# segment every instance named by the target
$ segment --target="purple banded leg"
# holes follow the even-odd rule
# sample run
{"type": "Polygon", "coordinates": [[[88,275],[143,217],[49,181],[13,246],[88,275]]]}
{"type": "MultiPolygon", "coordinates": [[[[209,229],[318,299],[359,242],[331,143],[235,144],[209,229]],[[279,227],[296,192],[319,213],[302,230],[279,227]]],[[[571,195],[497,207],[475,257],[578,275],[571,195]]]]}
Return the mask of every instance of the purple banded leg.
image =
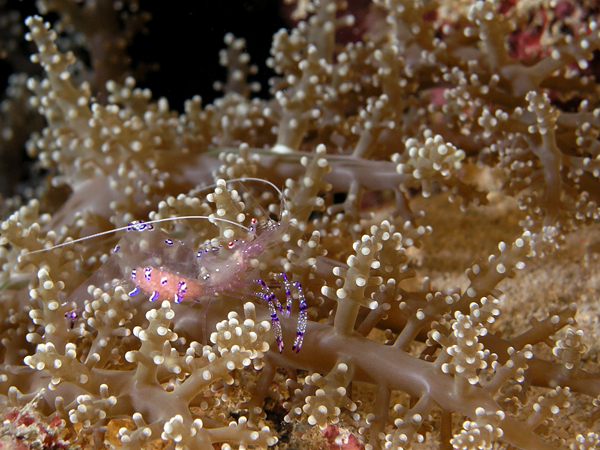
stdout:
{"type": "MultiPolygon", "coordinates": [[[[274,306],[280,311],[278,312],[284,313],[283,305],[281,304],[277,298],[272,292],[270,288],[261,280],[260,279],[258,280],[254,280],[263,286],[263,292],[265,292],[269,294],[272,302],[273,302],[274,306]]],[[[289,312],[285,313],[285,317],[289,317],[289,312]]],[[[288,309],[292,308],[291,307],[291,303],[288,305],[288,309]]],[[[289,300],[291,302],[291,297],[290,295],[289,300]]],[[[286,295],[288,292],[287,291],[286,289],[286,295]]],[[[287,277],[285,280],[287,281],[287,277]]]]}
{"type": "Polygon", "coordinates": [[[267,302],[270,312],[271,322],[279,352],[282,353],[284,347],[283,340],[283,336],[282,331],[281,324],[277,315],[277,309],[275,305],[275,301],[279,306],[279,310],[282,311],[282,308],[275,296],[268,286],[261,279],[257,279],[254,281],[261,285],[262,289],[261,297],[267,302]]]}
{"type": "MultiPolygon", "coordinates": [[[[291,314],[292,299],[290,288],[291,288],[291,284],[288,279],[285,273],[280,273],[279,276],[283,277],[286,300],[286,305],[285,316],[289,318],[290,312],[291,314]]],[[[280,310],[283,312],[281,307],[280,310]]]]}
{"type": "Polygon", "coordinates": [[[300,350],[307,325],[307,307],[305,298],[301,284],[298,282],[290,282],[285,273],[278,274],[283,278],[286,296],[286,317],[289,317],[291,310],[292,301],[291,288],[293,287],[298,291],[299,305],[298,322],[295,340],[292,348],[297,354],[300,350]]]}
{"type": "Polygon", "coordinates": [[[135,286],[136,287],[127,294],[131,297],[137,295],[140,291],[140,290],[139,286],[135,286]]]}
{"type": "Polygon", "coordinates": [[[298,322],[295,340],[292,349],[297,353],[300,351],[302,344],[307,325],[307,306],[304,293],[302,288],[301,283],[296,281],[291,284],[297,289],[299,301],[299,305],[298,322]]]}
{"type": "Polygon", "coordinates": [[[152,302],[158,299],[160,294],[159,293],[158,291],[153,291],[152,295],[149,297],[149,301],[152,302]]]}
{"type": "MultiPolygon", "coordinates": [[[[137,295],[140,291],[139,286],[136,285],[136,286],[133,290],[128,293],[128,296],[132,297],[133,296],[137,295]]],[[[136,277],[137,273],[136,269],[132,269],[131,272],[131,280],[135,282],[136,277]]]]}

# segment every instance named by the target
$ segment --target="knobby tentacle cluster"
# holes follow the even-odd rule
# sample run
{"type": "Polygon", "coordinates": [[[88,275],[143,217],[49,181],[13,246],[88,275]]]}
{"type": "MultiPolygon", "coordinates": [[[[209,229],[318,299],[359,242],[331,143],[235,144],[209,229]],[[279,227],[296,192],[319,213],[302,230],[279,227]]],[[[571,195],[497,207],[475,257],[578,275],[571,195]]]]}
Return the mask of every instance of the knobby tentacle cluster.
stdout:
{"type": "MultiPolygon", "coordinates": [[[[600,446],[600,373],[597,367],[597,307],[580,293],[598,266],[593,238],[600,213],[600,107],[594,62],[600,46],[596,7],[585,2],[430,2],[418,0],[374,0],[365,11],[339,0],[297,0],[295,27],[275,33],[268,64],[276,74],[270,82],[270,99],[249,98],[257,89],[244,41],[228,33],[220,59],[228,78],[216,84],[223,96],[206,106],[198,96],[187,101],[181,114],[136,85],[125,56],[127,44],[148,19],[136,2],[38,2],[40,14],[52,11],[59,17],[53,26],[38,15],[26,19],[26,39],[37,49],[31,58],[44,76],[13,75],[0,109],[0,141],[2,157],[22,147],[48,175],[20,198],[0,199],[0,405],[3,415],[0,446],[22,442],[52,446],[116,443],[125,449],[148,448],[161,440],[178,449],[297,447],[306,438],[313,448],[407,449],[428,446],[469,450],[494,448],[551,449],[591,449],[600,446]],[[585,238],[590,250],[574,275],[563,273],[585,238]],[[75,54],[85,37],[93,66],[85,69],[75,54]],[[102,17],[113,33],[99,33],[90,17],[102,17]],[[560,258],[560,275],[539,275],[539,266],[550,271],[560,258]]],[[[14,58],[15,18],[0,23],[0,56],[14,58]]]]}

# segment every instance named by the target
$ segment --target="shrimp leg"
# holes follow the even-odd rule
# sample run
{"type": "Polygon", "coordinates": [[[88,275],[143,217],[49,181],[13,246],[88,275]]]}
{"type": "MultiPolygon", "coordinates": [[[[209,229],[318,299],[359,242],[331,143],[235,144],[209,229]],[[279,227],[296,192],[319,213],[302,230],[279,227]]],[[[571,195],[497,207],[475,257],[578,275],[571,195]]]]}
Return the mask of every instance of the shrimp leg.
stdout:
{"type": "Polygon", "coordinates": [[[285,313],[286,317],[289,317],[291,310],[292,300],[291,289],[292,287],[296,289],[298,293],[299,304],[298,321],[295,340],[292,349],[297,353],[299,352],[302,345],[303,340],[307,324],[307,306],[303,290],[300,282],[296,281],[292,283],[288,279],[285,273],[281,273],[279,274],[283,279],[286,297],[286,309],[285,313]]]}
{"type": "Polygon", "coordinates": [[[275,304],[279,305],[278,307],[282,313],[282,308],[274,293],[270,289],[262,279],[256,279],[255,282],[261,285],[262,288],[261,297],[267,302],[270,312],[272,326],[279,352],[282,353],[284,346],[283,341],[283,337],[281,325],[277,313],[277,308],[275,304]]]}
{"type": "Polygon", "coordinates": [[[254,281],[262,286],[262,288],[260,296],[267,302],[270,312],[272,325],[279,352],[282,353],[284,347],[282,329],[278,316],[277,311],[283,313],[286,318],[290,316],[292,300],[291,289],[294,288],[298,291],[299,304],[298,321],[295,340],[292,348],[297,354],[300,351],[307,325],[307,307],[304,293],[300,282],[290,282],[284,273],[279,274],[283,279],[286,297],[286,306],[285,311],[275,295],[263,280],[258,279],[254,281]]]}
{"type": "Polygon", "coordinates": [[[304,293],[300,282],[296,281],[291,284],[298,290],[299,303],[298,322],[295,340],[292,349],[297,353],[300,351],[302,344],[307,325],[307,306],[304,293]]]}

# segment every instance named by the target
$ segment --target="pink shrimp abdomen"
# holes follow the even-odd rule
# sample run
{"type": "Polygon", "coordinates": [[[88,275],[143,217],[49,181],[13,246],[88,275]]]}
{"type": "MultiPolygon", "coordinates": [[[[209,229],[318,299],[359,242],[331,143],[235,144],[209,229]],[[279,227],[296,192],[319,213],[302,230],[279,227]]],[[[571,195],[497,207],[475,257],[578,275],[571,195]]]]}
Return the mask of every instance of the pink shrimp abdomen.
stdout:
{"type": "Polygon", "coordinates": [[[131,273],[131,280],[143,293],[149,296],[151,301],[159,299],[164,300],[173,300],[176,302],[198,300],[206,294],[202,288],[202,284],[196,280],[187,278],[150,266],[143,267],[136,267],[131,273]]]}
{"type": "Polygon", "coordinates": [[[265,229],[252,240],[233,241],[229,247],[199,251],[196,255],[180,242],[159,231],[145,231],[127,234],[120,244],[120,250],[116,253],[124,264],[123,271],[128,274],[135,287],[129,294],[133,296],[142,291],[152,301],[160,299],[178,302],[187,301],[198,301],[202,298],[229,291],[243,290],[252,284],[258,274],[256,260],[261,259],[264,249],[274,245],[280,236],[281,228],[277,222],[265,229]]]}

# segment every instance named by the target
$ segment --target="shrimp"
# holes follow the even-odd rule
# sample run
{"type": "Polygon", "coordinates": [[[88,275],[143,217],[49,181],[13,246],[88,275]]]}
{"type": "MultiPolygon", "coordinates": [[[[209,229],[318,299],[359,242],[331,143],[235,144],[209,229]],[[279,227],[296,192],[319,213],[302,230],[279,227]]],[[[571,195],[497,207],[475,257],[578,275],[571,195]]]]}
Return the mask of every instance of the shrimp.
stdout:
{"type": "MultiPolygon", "coordinates": [[[[307,307],[303,290],[300,282],[291,282],[285,273],[276,274],[281,278],[285,290],[286,300],[285,309],[264,280],[255,277],[257,273],[258,260],[265,249],[281,238],[281,223],[272,221],[258,236],[254,230],[254,225],[250,226],[248,239],[230,241],[225,248],[212,247],[199,250],[195,255],[182,243],[158,231],[140,231],[140,235],[131,240],[129,232],[123,239],[129,241],[129,247],[136,246],[134,262],[129,262],[130,266],[124,269],[129,275],[130,280],[135,286],[129,295],[133,296],[142,293],[149,296],[150,301],[161,299],[173,300],[177,303],[188,301],[198,301],[203,298],[211,298],[224,293],[232,293],[245,288],[249,281],[259,284],[260,292],[255,294],[267,303],[278,349],[281,354],[284,346],[278,312],[290,317],[292,302],[291,290],[296,289],[299,302],[298,324],[292,350],[297,352],[301,349],[307,322],[307,307]],[[195,264],[189,263],[195,260],[195,264]]],[[[114,253],[119,256],[120,248],[114,253]]]]}
{"type": "MultiPolygon", "coordinates": [[[[132,222],[126,227],[96,234],[32,253],[48,250],[121,230],[127,231],[113,250],[107,265],[106,273],[115,273],[115,261],[118,266],[121,277],[120,284],[129,283],[135,285],[128,295],[133,296],[143,293],[148,296],[150,301],[160,300],[171,300],[176,303],[187,302],[197,302],[227,293],[246,292],[249,283],[258,284],[258,292],[251,293],[267,304],[278,350],[281,354],[284,348],[282,328],[279,319],[279,313],[289,318],[293,301],[292,290],[296,291],[299,304],[296,334],[292,349],[297,353],[301,348],[307,324],[307,307],[304,293],[300,282],[290,281],[285,273],[276,274],[285,291],[286,302],[284,307],[266,282],[258,277],[258,267],[261,256],[265,250],[280,241],[286,228],[279,221],[269,220],[266,225],[257,229],[257,221],[253,219],[249,227],[228,220],[205,216],[187,216],[183,217],[165,218],[147,222],[141,221],[132,222]],[[195,252],[183,243],[154,228],[154,224],[180,219],[205,219],[224,222],[247,231],[245,239],[233,239],[223,246],[205,246],[195,252]]],[[[249,180],[265,182],[277,190],[284,202],[283,194],[276,186],[265,180],[247,178],[233,181],[245,181],[249,180]]],[[[66,314],[73,324],[77,316],[76,310],[66,314]]],[[[218,184],[225,184],[221,179],[218,184]]]]}

